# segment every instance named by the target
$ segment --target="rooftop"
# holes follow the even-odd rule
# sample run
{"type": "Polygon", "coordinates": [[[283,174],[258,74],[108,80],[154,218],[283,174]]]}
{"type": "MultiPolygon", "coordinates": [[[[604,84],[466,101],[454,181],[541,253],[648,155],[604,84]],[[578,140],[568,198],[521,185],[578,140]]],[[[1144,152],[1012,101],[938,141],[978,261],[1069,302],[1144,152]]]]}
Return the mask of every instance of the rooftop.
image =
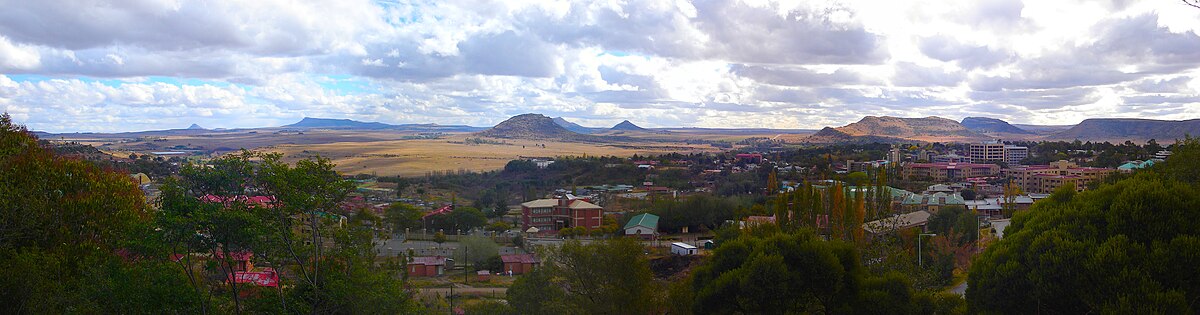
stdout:
{"type": "Polygon", "coordinates": [[[642,226],[656,230],[658,226],[659,217],[656,215],[648,213],[644,213],[635,216],[631,218],[629,222],[624,226],[624,229],[628,229],[637,226],[642,226]]]}

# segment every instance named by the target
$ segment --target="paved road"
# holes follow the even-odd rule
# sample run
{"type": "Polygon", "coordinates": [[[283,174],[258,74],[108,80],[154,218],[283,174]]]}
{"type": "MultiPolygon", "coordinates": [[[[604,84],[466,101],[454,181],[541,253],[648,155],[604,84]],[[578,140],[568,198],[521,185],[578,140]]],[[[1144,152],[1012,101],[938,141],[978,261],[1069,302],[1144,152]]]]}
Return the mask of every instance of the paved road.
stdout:
{"type": "MultiPolygon", "coordinates": [[[[498,297],[496,298],[501,298],[505,297],[507,289],[502,287],[494,288],[458,288],[457,286],[454,290],[454,294],[484,295],[498,297]]],[[[427,297],[438,296],[446,297],[450,292],[450,288],[423,288],[418,290],[420,294],[427,297]]]]}

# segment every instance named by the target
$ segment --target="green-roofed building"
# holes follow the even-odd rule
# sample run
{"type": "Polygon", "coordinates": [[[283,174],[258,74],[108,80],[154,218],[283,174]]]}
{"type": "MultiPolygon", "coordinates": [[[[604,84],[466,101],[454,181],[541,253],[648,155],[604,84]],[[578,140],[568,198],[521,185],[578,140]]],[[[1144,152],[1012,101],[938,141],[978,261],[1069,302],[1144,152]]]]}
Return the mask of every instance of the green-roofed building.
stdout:
{"type": "Polygon", "coordinates": [[[628,223],[624,227],[624,233],[628,236],[636,236],[645,239],[651,239],[656,238],[657,234],[659,217],[656,215],[648,213],[644,213],[632,217],[628,223]]]}
{"type": "Polygon", "coordinates": [[[959,194],[950,194],[939,192],[930,194],[914,194],[907,197],[902,204],[907,210],[912,211],[925,210],[931,213],[937,213],[942,207],[951,206],[965,206],[965,201],[959,194]]]}

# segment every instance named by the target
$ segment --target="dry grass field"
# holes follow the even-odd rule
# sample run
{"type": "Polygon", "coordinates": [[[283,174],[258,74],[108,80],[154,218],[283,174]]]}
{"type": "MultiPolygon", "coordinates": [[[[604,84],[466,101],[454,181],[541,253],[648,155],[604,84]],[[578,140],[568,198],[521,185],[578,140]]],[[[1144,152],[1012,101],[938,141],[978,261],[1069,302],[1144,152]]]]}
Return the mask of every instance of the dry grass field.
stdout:
{"type": "Polygon", "coordinates": [[[436,140],[399,140],[364,142],[341,142],[321,144],[294,145],[288,144],[264,147],[260,150],[283,153],[286,160],[291,161],[318,155],[331,159],[338,165],[338,170],[347,174],[364,174],[411,176],[421,176],[431,171],[455,172],[460,170],[473,171],[501,170],[510,160],[528,157],[585,156],[630,156],[636,154],[655,154],[677,152],[683,153],[698,152],[716,152],[720,150],[707,145],[692,145],[662,142],[601,144],[504,139],[507,144],[466,144],[462,141],[471,135],[459,134],[436,140]]]}

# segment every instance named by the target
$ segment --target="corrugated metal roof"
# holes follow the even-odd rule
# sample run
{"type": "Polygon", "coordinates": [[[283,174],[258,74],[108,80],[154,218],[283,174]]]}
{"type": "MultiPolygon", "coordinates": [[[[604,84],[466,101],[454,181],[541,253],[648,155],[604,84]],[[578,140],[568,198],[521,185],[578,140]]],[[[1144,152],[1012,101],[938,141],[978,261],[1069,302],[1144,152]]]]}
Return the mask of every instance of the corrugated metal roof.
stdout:
{"type": "Polygon", "coordinates": [[[636,226],[642,226],[656,230],[658,226],[659,217],[656,215],[648,213],[644,213],[633,217],[625,226],[624,229],[629,229],[636,226]]]}

